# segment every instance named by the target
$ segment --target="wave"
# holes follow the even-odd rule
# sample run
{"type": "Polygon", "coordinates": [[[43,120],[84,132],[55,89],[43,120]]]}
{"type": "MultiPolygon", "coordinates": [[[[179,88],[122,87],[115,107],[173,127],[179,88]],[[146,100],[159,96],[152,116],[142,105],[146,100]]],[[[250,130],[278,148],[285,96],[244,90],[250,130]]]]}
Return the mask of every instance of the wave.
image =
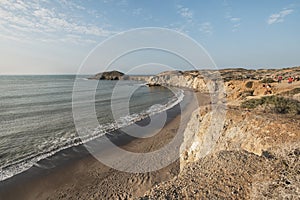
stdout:
{"type": "Polygon", "coordinates": [[[30,155],[7,165],[0,166],[0,181],[2,181],[27,170],[33,166],[45,168],[45,166],[40,165],[38,162],[44,159],[46,159],[63,150],[81,145],[90,141],[101,137],[107,134],[111,134],[112,131],[128,126],[145,118],[165,111],[173,107],[178,104],[183,100],[184,96],[184,91],[180,89],[176,89],[175,96],[169,100],[166,104],[160,105],[162,104],[156,104],[145,110],[140,113],[134,113],[120,118],[114,122],[100,125],[88,135],[84,137],[76,137],[71,140],[67,141],[63,146],[57,147],[41,153],[33,155],[30,155]]]}
{"type": "Polygon", "coordinates": [[[77,78],[80,80],[89,81],[89,79],[87,78],[77,78]]]}

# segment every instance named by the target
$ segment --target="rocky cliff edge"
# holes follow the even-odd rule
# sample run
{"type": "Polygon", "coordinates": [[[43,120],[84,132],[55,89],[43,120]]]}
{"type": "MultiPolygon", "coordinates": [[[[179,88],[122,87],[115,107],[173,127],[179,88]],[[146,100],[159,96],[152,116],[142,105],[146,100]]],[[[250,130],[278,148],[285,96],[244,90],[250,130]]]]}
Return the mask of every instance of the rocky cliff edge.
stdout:
{"type": "Polygon", "coordinates": [[[300,153],[300,109],[299,97],[300,89],[300,81],[296,80],[292,83],[287,83],[287,79],[290,75],[296,79],[300,74],[300,67],[274,70],[258,70],[230,69],[217,72],[213,71],[166,72],[149,78],[148,85],[165,85],[190,88],[202,92],[213,92],[212,96],[218,96],[217,101],[212,101],[210,105],[202,106],[195,110],[185,131],[185,137],[180,160],[181,173],[173,180],[159,184],[146,193],[141,199],[231,199],[297,199],[300,195],[300,163],[299,159],[300,153]],[[286,99],[294,104],[286,104],[282,106],[292,106],[297,111],[292,114],[288,113],[277,113],[275,108],[281,98],[286,99]],[[276,99],[274,104],[269,103],[266,107],[263,103],[254,108],[242,107],[244,101],[255,101],[262,102],[262,98],[276,99]],[[277,76],[283,76],[281,83],[277,82],[277,76]],[[205,77],[217,77],[211,79],[205,77]]]}

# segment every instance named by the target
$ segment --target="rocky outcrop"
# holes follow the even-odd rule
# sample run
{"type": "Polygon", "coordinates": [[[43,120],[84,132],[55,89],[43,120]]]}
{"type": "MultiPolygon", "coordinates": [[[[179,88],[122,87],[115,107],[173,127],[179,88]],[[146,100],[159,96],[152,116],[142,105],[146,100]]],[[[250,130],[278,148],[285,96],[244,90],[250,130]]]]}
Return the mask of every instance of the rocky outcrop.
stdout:
{"type": "MultiPolygon", "coordinates": [[[[259,98],[265,95],[266,89],[263,84],[259,79],[280,74],[291,75],[297,76],[300,71],[300,67],[286,69],[276,70],[256,70],[234,69],[227,69],[218,71],[169,71],[161,73],[148,79],[148,84],[152,86],[160,85],[190,88],[205,93],[210,93],[211,99],[217,94],[217,98],[209,106],[201,107],[193,113],[190,121],[185,131],[185,144],[182,146],[181,169],[186,163],[195,161],[205,156],[212,151],[216,151],[234,149],[238,148],[258,155],[275,145],[280,145],[298,141],[299,137],[297,130],[300,126],[299,122],[295,123],[290,127],[286,126],[292,119],[289,118],[285,120],[284,117],[279,121],[274,122],[274,118],[280,118],[275,114],[261,114],[241,109],[240,104],[242,101],[250,98],[259,98]],[[230,107],[225,108],[226,105],[230,107]]],[[[300,82],[293,82],[293,85],[285,83],[271,83],[272,94],[285,95],[289,98],[298,99],[300,94],[300,82]]]]}
{"type": "Polygon", "coordinates": [[[299,142],[300,136],[297,131],[300,126],[300,116],[278,116],[277,114],[267,113],[252,112],[238,108],[226,108],[226,116],[221,118],[220,113],[216,112],[214,115],[207,105],[206,107],[201,107],[194,112],[186,130],[185,139],[188,144],[186,149],[181,157],[182,159],[182,166],[188,162],[195,161],[209,153],[216,152],[223,150],[243,150],[260,156],[271,148],[281,146],[288,146],[299,142]],[[222,127],[217,128],[212,121],[216,119],[219,123],[222,118],[224,121],[222,127]],[[219,134],[215,135],[215,129],[219,129],[219,134]],[[195,129],[194,125],[198,125],[199,129],[195,129]],[[209,140],[206,138],[214,138],[214,140],[209,140]],[[273,121],[275,117],[277,121],[273,121]]]}
{"type": "MultiPolygon", "coordinates": [[[[192,88],[201,92],[215,91],[221,93],[219,86],[223,83],[227,105],[226,109],[220,101],[201,107],[194,111],[184,133],[184,141],[181,147],[180,166],[181,172],[175,179],[157,185],[148,192],[141,199],[199,199],[203,198],[212,199],[260,199],[264,198],[273,199],[280,199],[285,198],[290,199],[297,198],[300,194],[300,176],[299,172],[300,160],[300,137],[299,133],[300,121],[300,115],[281,115],[240,108],[241,101],[250,98],[259,98],[265,95],[265,89],[261,80],[270,77],[274,77],[278,75],[289,76],[299,76],[300,68],[294,68],[278,70],[255,70],[233,69],[221,70],[218,76],[210,76],[213,71],[166,72],[149,78],[148,85],[163,85],[192,88]],[[210,79],[204,77],[215,77],[210,79]]],[[[300,82],[294,82],[293,85],[285,83],[271,83],[272,94],[285,95],[289,98],[298,99],[299,95],[300,82]]]]}
{"type": "Polygon", "coordinates": [[[99,73],[89,78],[89,79],[98,80],[118,80],[122,79],[122,78],[124,75],[124,73],[117,71],[107,71],[109,72],[105,72],[99,73]]]}
{"type": "Polygon", "coordinates": [[[150,86],[169,86],[187,88],[193,89],[204,93],[209,93],[207,92],[213,93],[216,89],[218,82],[221,78],[218,72],[212,72],[206,73],[208,72],[192,71],[188,71],[184,72],[178,71],[167,71],[169,72],[164,72],[159,74],[155,76],[150,77],[146,83],[150,86]]]}
{"type": "Polygon", "coordinates": [[[88,79],[93,80],[129,80],[138,81],[147,82],[150,76],[148,75],[127,75],[121,72],[117,71],[107,71],[109,72],[104,72],[96,74],[93,76],[88,78],[88,79]]]}
{"type": "Polygon", "coordinates": [[[300,116],[294,116],[290,117],[271,114],[251,112],[237,108],[230,108],[226,110],[226,118],[218,135],[215,131],[216,125],[214,121],[215,118],[220,118],[216,112],[213,116],[210,106],[202,106],[193,113],[190,121],[185,131],[184,146],[181,146],[187,149],[181,149],[182,153],[180,163],[181,172],[176,178],[170,181],[158,184],[145,194],[144,199],[245,199],[281,199],[285,198],[290,199],[298,198],[299,194],[300,182],[299,165],[300,167],[300,135],[297,133],[300,126],[300,116]]]}

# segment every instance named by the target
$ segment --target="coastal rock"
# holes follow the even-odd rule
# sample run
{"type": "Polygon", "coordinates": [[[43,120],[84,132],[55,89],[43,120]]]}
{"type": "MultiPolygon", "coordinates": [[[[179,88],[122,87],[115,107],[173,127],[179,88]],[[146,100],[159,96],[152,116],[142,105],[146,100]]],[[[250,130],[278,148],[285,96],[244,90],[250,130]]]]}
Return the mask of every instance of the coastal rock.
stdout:
{"type": "Polygon", "coordinates": [[[148,75],[128,75],[118,71],[107,71],[109,72],[104,72],[96,74],[95,75],[88,78],[88,79],[93,80],[131,80],[136,81],[147,82],[150,76],[148,75]]]}
{"type": "Polygon", "coordinates": [[[299,116],[292,120],[284,116],[280,116],[272,114],[250,112],[236,109],[228,109],[224,121],[223,126],[219,134],[215,134],[215,124],[214,119],[219,117],[211,114],[212,110],[206,105],[194,111],[185,131],[184,136],[184,143],[180,160],[180,174],[172,180],[158,184],[146,193],[141,199],[185,199],[259,199],[266,197],[269,199],[281,199],[284,197],[289,197],[289,199],[297,199],[299,195],[300,179],[299,171],[300,157],[300,149],[298,129],[300,125],[299,122],[299,116]]]}
{"type": "Polygon", "coordinates": [[[113,70],[115,71],[111,71],[99,73],[91,77],[89,77],[89,79],[96,80],[118,80],[123,79],[124,73],[117,71],[113,70]]]}
{"type": "MultiPolygon", "coordinates": [[[[228,69],[219,71],[219,76],[215,76],[213,71],[166,72],[149,78],[148,83],[162,85],[192,88],[201,92],[216,91],[220,92],[219,82],[223,82],[228,107],[224,109],[213,109],[222,106],[213,101],[211,105],[203,106],[194,111],[184,133],[184,141],[181,147],[180,166],[181,173],[173,180],[158,184],[139,199],[196,199],[200,198],[215,199],[223,199],[227,198],[238,199],[260,199],[265,197],[269,199],[295,198],[299,197],[300,179],[298,167],[299,161],[300,137],[299,133],[300,121],[299,115],[290,116],[244,109],[240,108],[240,103],[246,99],[264,97],[266,89],[263,85],[263,80],[269,78],[275,79],[277,75],[288,76],[299,76],[300,67],[286,69],[272,70],[260,70],[228,69]]],[[[298,100],[300,93],[300,81],[291,84],[283,83],[270,83],[272,90],[272,95],[279,95],[298,100]]]]}
{"type": "Polygon", "coordinates": [[[206,81],[202,78],[197,76],[201,73],[193,71],[191,72],[171,71],[166,71],[168,72],[163,72],[155,76],[151,76],[146,83],[150,86],[168,86],[179,87],[195,89],[195,90],[203,92],[209,92],[208,86],[206,85],[211,83],[205,82],[206,81]]]}

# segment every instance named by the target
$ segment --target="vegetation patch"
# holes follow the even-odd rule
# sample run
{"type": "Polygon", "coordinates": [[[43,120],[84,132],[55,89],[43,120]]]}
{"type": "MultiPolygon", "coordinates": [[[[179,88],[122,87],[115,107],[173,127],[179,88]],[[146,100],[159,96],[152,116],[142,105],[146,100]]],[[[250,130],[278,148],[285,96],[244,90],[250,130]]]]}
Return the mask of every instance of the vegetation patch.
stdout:
{"type": "Polygon", "coordinates": [[[276,82],[274,79],[270,78],[267,78],[263,79],[259,82],[264,83],[271,83],[276,82]]]}
{"type": "Polygon", "coordinates": [[[295,88],[289,91],[283,92],[282,91],[281,95],[288,96],[292,96],[296,94],[300,93],[300,88],[295,88]]]}
{"type": "Polygon", "coordinates": [[[258,99],[252,99],[244,101],[241,105],[241,107],[250,109],[259,108],[276,113],[285,114],[300,114],[300,102],[295,100],[282,97],[278,96],[268,96],[258,99]]]}
{"type": "Polygon", "coordinates": [[[247,90],[245,91],[239,95],[242,97],[244,97],[253,96],[254,90],[247,90]]]}

